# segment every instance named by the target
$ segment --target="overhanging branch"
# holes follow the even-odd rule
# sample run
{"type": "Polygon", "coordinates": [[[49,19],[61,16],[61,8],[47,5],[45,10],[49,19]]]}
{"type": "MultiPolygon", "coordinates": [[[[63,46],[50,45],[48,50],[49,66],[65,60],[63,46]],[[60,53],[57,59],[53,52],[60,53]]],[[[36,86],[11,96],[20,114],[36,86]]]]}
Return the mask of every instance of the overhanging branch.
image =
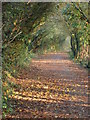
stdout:
{"type": "Polygon", "coordinates": [[[88,18],[82,10],[79,4],[79,8],[74,4],[76,3],[73,3],[74,7],[80,12],[87,21],[88,23],[89,21],[89,19],[88,18]]]}
{"type": "Polygon", "coordinates": [[[10,40],[4,48],[8,47],[9,44],[14,41],[16,37],[20,35],[22,32],[21,30],[20,32],[13,37],[11,41],[10,40]]]}

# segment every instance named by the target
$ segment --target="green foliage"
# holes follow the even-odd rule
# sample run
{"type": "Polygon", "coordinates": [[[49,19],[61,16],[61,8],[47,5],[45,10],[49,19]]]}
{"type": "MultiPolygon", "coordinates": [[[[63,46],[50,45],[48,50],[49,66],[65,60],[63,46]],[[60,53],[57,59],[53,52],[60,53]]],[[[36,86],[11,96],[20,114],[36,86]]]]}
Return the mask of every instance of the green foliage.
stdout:
{"type": "Polygon", "coordinates": [[[88,64],[88,49],[89,33],[89,28],[90,26],[88,22],[89,22],[88,17],[88,3],[69,3],[65,5],[67,6],[63,8],[62,13],[66,21],[69,28],[69,30],[71,34],[72,39],[71,40],[71,45],[74,57],[80,62],[87,66],[88,64]]]}
{"type": "Polygon", "coordinates": [[[3,3],[3,47],[2,45],[3,51],[3,68],[4,70],[8,70],[9,72],[14,73],[17,66],[18,67],[23,66],[23,62],[26,61],[27,57],[29,55],[28,51],[30,51],[30,55],[32,49],[34,50],[39,44],[39,38],[40,40],[41,36],[43,33],[40,29],[40,27],[45,20],[48,12],[49,12],[51,7],[52,7],[52,4],[49,4],[43,3],[43,5],[40,3],[34,3],[30,4],[24,3],[3,3]]]}
{"type": "MultiPolygon", "coordinates": [[[[60,51],[64,51],[66,38],[70,35],[72,40],[72,46],[71,44],[73,55],[73,56],[81,62],[87,64],[88,54],[88,50],[89,30],[90,25],[89,27],[87,16],[87,3],[83,4],[84,3],[47,3],[28,3],[30,4],[24,3],[17,3],[13,2],[11,3],[3,3],[2,17],[3,21],[3,28],[2,32],[3,42],[2,48],[3,56],[3,74],[6,70],[7,71],[14,77],[18,75],[18,70],[23,67],[27,66],[30,62],[31,58],[35,57],[37,53],[39,54],[53,51],[55,52],[60,51]],[[62,17],[62,13],[65,19],[65,21],[62,17]],[[69,28],[69,32],[67,28],[67,26],[69,28]],[[83,7],[83,12],[82,10],[83,7]]],[[[7,95],[3,94],[3,109],[6,111],[10,112],[12,111],[11,107],[8,106],[8,100],[10,99],[9,95],[11,95],[13,90],[9,87],[13,87],[14,86],[9,84],[6,77],[4,78],[3,79],[3,89],[4,93],[6,93],[7,89],[10,89],[10,90],[7,95]],[[4,84],[7,84],[6,87],[4,84]]],[[[69,46],[70,48],[70,44],[66,44],[69,46]]]]}
{"type": "Polygon", "coordinates": [[[10,100],[10,96],[12,96],[13,90],[11,83],[7,80],[6,74],[3,74],[2,80],[3,82],[3,87],[2,91],[3,95],[2,94],[2,99],[3,107],[2,105],[3,113],[3,117],[7,116],[5,115],[8,114],[10,112],[11,114],[12,110],[12,107],[10,103],[9,105],[10,100]]]}
{"type": "MultiPolygon", "coordinates": [[[[35,57],[35,54],[34,55],[33,50],[35,53],[35,50],[40,44],[42,35],[43,35],[44,30],[41,29],[41,27],[44,23],[52,7],[52,3],[46,4],[48,3],[28,3],[30,4],[24,3],[3,3],[2,17],[3,23],[3,28],[2,32],[3,42],[2,48],[3,56],[3,65],[2,63],[3,71],[3,76],[5,75],[4,72],[6,71],[14,77],[18,75],[18,73],[19,69],[29,64],[32,57],[35,57]]],[[[7,77],[4,77],[3,80],[3,115],[5,116],[8,112],[12,112],[12,107],[8,105],[9,101],[10,101],[10,97],[13,93],[13,87],[15,87],[11,85],[7,79],[7,77]]]]}

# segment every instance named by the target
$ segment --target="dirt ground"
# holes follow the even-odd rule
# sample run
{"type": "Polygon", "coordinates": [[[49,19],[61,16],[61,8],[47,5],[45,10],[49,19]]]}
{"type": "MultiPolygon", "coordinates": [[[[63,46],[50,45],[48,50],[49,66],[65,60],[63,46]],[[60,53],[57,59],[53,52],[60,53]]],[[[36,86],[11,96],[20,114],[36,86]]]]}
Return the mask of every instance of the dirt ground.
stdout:
{"type": "Polygon", "coordinates": [[[17,79],[15,79],[16,84],[21,86],[20,87],[15,89],[15,94],[12,98],[11,103],[13,107],[14,111],[12,114],[7,116],[7,118],[43,118],[43,119],[44,120],[44,118],[52,118],[52,119],[57,118],[87,118],[88,116],[88,74],[87,70],[70,60],[67,53],[49,53],[51,54],[47,54],[39,56],[35,59],[33,59],[29,67],[22,70],[19,75],[17,79]]]}

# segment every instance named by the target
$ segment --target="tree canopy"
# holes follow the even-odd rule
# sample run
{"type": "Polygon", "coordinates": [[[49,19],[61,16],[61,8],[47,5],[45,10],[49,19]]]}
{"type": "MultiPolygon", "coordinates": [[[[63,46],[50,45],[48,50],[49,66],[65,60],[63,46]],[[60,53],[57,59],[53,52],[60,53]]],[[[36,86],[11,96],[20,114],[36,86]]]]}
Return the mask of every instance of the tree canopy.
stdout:
{"type": "MultiPolygon", "coordinates": [[[[5,104],[4,105],[3,107],[6,111],[7,106],[6,105],[8,99],[7,94],[11,93],[7,91],[7,87],[6,83],[5,83],[7,71],[14,76],[18,75],[18,70],[23,67],[29,63],[31,59],[35,54],[39,54],[51,52],[68,51],[73,56],[74,60],[76,60],[86,67],[90,67],[88,63],[88,59],[89,57],[88,53],[89,41],[89,30],[90,24],[89,26],[88,9],[88,3],[60,3],[62,2],[55,3],[51,2],[47,3],[47,2],[43,3],[39,2],[34,3],[14,2],[10,2],[4,3],[3,1],[2,6],[2,23],[3,21],[2,30],[2,34],[3,42],[2,47],[3,71],[3,75],[4,87],[6,84],[6,87],[2,88],[4,89],[4,93],[3,91],[4,96],[3,100],[5,104]]],[[[8,82],[9,86],[8,87],[13,84],[9,83],[8,82]]]]}

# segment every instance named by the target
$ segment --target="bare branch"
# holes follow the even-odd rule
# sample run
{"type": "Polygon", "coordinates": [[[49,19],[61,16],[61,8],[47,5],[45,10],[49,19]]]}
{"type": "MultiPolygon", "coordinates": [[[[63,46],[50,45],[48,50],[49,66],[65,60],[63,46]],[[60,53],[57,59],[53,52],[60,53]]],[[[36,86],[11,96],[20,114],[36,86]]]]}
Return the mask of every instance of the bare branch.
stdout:
{"type": "Polygon", "coordinates": [[[21,30],[19,33],[14,36],[12,40],[8,42],[6,46],[4,48],[8,47],[9,44],[14,41],[16,37],[20,35],[22,32],[21,30]]]}
{"type": "Polygon", "coordinates": [[[1,31],[5,25],[4,23],[0,29],[1,31]]]}

